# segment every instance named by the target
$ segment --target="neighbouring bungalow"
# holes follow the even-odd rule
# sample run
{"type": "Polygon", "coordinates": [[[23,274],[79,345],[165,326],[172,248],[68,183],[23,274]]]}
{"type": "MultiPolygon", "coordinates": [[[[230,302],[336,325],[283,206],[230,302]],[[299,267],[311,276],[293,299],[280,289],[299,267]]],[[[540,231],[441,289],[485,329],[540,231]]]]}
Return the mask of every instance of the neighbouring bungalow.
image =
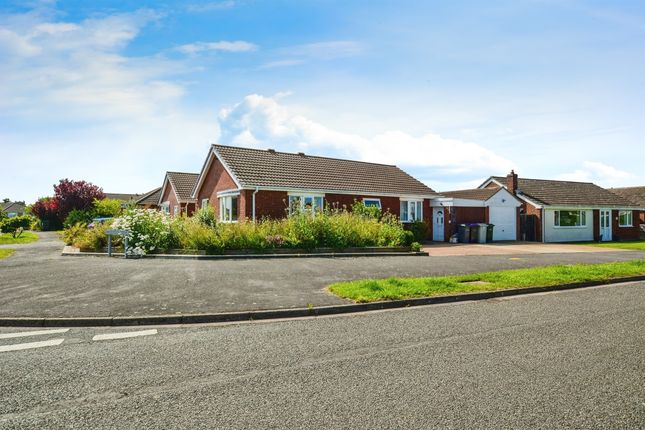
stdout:
{"type": "Polygon", "coordinates": [[[105,193],[105,199],[119,200],[121,203],[121,207],[124,208],[134,204],[140,198],[140,194],[117,193],[105,193]]]}
{"type": "Polygon", "coordinates": [[[146,209],[158,209],[159,207],[158,203],[160,199],[161,195],[162,188],[158,187],[140,196],[140,197],[135,203],[139,208],[146,209]]]}
{"type": "Polygon", "coordinates": [[[188,216],[192,215],[195,210],[195,200],[191,195],[200,174],[181,172],[167,172],[162,185],[157,204],[161,210],[172,216],[177,216],[183,214],[188,216]]]}
{"type": "Polygon", "coordinates": [[[519,178],[514,171],[505,177],[491,176],[478,187],[484,189],[506,188],[522,202],[521,210],[520,239],[544,242],[634,240],[639,238],[639,206],[618,195],[592,183],[552,180],[519,178]]]}
{"type": "Polygon", "coordinates": [[[457,232],[459,224],[483,223],[493,224],[493,241],[517,240],[519,236],[519,221],[521,201],[504,188],[495,188],[473,189],[441,192],[439,197],[432,199],[433,222],[433,241],[446,241],[457,232]]]}
{"type": "Polygon", "coordinates": [[[16,202],[9,201],[0,202],[0,211],[4,212],[9,218],[24,215],[26,210],[26,206],[24,201],[14,201],[16,202]]]}
{"type": "MultiPolygon", "coordinates": [[[[242,219],[281,218],[287,216],[291,210],[298,209],[315,213],[326,207],[350,207],[356,201],[361,201],[368,206],[375,206],[396,215],[406,224],[421,219],[431,226],[430,200],[438,195],[427,186],[395,166],[294,153],[216,145],[212,145],[192,192],[191,198],[201,208],[211,205],[222,222],[235,222],[242,219]]],[[[432,237],[431,227],[427,237],[432,237]]]]}
{"type": "Polygon", "coordinates": [[[632,202],[640,208],[640,213],[639,220],[640,224],[645,224],[645,186],[633,186],[635,187],[610,188],[609,191],[619,195],[624,198],[632,202]]]}

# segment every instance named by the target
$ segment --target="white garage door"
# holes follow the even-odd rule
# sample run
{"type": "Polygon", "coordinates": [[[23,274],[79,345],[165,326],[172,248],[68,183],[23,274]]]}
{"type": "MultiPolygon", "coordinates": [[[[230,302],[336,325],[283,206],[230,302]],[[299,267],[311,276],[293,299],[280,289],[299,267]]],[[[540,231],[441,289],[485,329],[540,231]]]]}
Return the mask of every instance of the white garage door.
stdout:
{"type": "Polygon", "coordinates": [[[516,240],[516,208],[512,207],[497,207],[491,206],[489,209],[489,222],[494,225],[493,234],[493,241],[504,240],[516,240]]]}

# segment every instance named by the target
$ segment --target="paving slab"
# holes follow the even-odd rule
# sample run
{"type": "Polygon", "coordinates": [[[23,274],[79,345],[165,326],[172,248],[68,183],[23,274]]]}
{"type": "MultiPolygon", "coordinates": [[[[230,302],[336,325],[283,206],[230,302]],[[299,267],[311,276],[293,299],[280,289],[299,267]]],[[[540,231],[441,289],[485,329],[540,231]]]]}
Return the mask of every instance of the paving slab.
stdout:
{"type": "Polygon", "coordinates": [[[324,288],[332,282],[365,278],[385,278],[393,276],[419,276],[448,275],[566,263],[597,263],[645,258],[645,251],[557,253],[532,253],[512,252],[502,255],[421,257],[326,258],[207,261],[190,261],[146,259],[132,260],[96,257],[76,258],[60,256],[63,245],[55,233],[42,233],[39,242],[13,246],[17,251],[13,256],[0,261],[0,317],[106,317],[231,312],[254,310],[298,308],[350,303],[326,292],[324,288]]]}
{"type": "Polygon", "coordinates": [[[522,254],[558,254],[581,253],[600,253],[625,252],[625,249],[615,249],[573,244],[542,243],[528,242],[514,242],[512,243],[468,244],[432,243],[424,246],[422,250],[428,252],[430,256],[440,257],[443,256],[474,256],[497,255],[522,254]]]}

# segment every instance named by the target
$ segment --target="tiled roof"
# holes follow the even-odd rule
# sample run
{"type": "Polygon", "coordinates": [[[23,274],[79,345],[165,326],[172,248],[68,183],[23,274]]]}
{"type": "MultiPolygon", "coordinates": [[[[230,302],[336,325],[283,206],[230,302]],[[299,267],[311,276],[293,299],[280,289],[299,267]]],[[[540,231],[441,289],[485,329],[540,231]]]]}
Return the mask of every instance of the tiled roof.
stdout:
{"type": "Polygon", "coordinates": [[[137,194],[115,193],[105,193],[106,198],[110,199],[121,200],[119,201],[129,202],[129,201],[138,199],[141,195],[137,194]]]}
{"type": "MultiPolygon", "coordinates": [[[[523,195],[537,203],[552,206],[599,206],[622,207],[634,207],[634,204],[622,197],[592,183],[584,182],[518,178],[518,194],[523,195]]],[[[506,177],[496,176],[491,177],[491,178],[505,185],[506,183],[506,177]]]]}
{"type": "Polygon", "coordinates": [[[178,172],[167,172],[167,176],[177,194],[178,199],[183,201],[192,200],[191,194],[196,184],[199,174],[194,173],[178,172]]]}
{"type": "Polygon", "coordinates": [[[159,200],[162,188],[160,187],[143,194],[136,202],[136,204],[143,205],[156,205],[159,200]]]}
{"type": "Polygon", "coordinates": [[[645,209],[645,186],[636,186],[634,187],[612,188],[608,190],[614,193],[619,195],[624,198],[645,209]]]}
{"type": "Polygon", "coordinates": [[[26,206],[24,202],[13,202],[9,201],[11,202],[0,202],[0,210],[8,212],[10,210],[14,211],[12,212],[24,213],[26,206]]]}
{"type": "Polygon", "coordinates": [[[441,196],[455,198],[467,199],[476,200],[480,200],[484,201],[490,198],[498,192],[499,192],[499,188],[484,188],[480,189],[472,189],[452,191],[440,192],[441,196]]]}
{"type": "Polygon", "coordinates": [[[242,187],[271,187],[316,190],[331,192],[336,191],[361,193],[413,195],[422,195],[435,194],[434,191],[396,166],[292,153],[217,145],[213,147],[233,173],[242,187]]]}

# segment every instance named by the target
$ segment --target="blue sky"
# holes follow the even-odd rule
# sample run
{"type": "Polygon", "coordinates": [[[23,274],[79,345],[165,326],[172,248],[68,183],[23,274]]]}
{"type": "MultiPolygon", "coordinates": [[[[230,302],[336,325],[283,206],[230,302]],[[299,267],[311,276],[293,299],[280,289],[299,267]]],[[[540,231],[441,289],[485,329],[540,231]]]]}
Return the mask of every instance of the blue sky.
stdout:
{"type": "Polygon", "coordinates": [[[210,143],[215,142],[397,164],[438,191],[473,187],[490,175],[506,174],[513,167],[521,176],[593,181],[603,186],[645,185],[645,4],[641,1],[550,1],[546,0],[472,1],[193,1],[158,1],[90,2],[84,1],[2,2],[0,8],[0,197],[30,201],[52,193],[52,184],[62,177],[91,180],[109,192],[144,192],[160,184],[166,170],[199,171],[210,143]]]}

